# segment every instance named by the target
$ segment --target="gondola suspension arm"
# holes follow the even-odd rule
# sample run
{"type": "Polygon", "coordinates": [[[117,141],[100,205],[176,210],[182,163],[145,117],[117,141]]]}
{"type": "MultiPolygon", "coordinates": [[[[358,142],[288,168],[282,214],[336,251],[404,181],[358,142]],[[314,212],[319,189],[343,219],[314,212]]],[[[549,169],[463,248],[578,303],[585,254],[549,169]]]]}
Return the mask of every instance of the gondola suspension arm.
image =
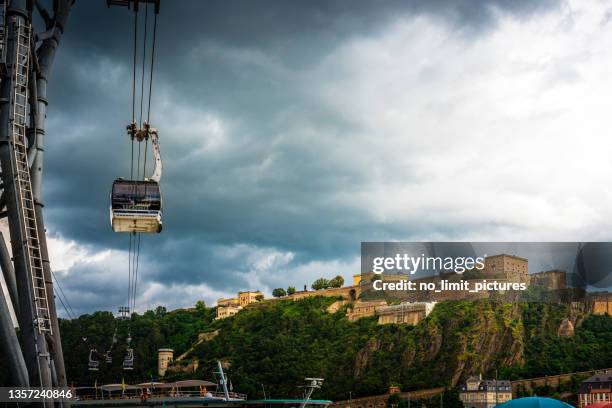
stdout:
{"type": "Polygon", "coordinates": [[[157,129],[151,127],[151,140],[154,159],[154,167],[152,175],[149,179],[159,183],[161,178],[162,172],[162,164],[159,143],[159,139],[157,129]]]}
{"type": "Polygon", "coordinates": [[[145,180],[152,181],[159,183],[162,175],[162,164],[160,151],[158,129],[151,127],[149,123],[144,122],[142,129],[137,129],[135,122],[128,126],[128,134],[132,139],[135,139],[140,142],[150,139],[152,144],[154,160],[154,166],[152,175],[147,179],[146,177],[145,180]]]}

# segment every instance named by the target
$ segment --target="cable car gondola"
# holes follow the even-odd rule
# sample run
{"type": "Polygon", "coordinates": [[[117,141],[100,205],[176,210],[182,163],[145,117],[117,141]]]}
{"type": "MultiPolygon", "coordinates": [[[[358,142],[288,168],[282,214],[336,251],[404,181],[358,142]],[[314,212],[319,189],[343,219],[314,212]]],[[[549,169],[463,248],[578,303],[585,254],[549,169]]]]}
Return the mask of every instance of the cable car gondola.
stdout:
{"type": "Polygon", "coordinates": [[[113,360],[112,356],[112,352],[114,347],[117,342],[117,326],[116,324],[112,339],[110,347],[106,352],[105,355],[105,360],[107,364],[111,364],[113,360]]]}
{"type": "Polygon", "coordinates": [[[158,183],[150,180],[144,181],[125,180],[120,178],[113,181],[111,200],[111,221],[113,232],[148,233],[161,232],[162,228],[162,224],[161,217],[162,213],[161,208],[162,204],[160,188],[158,183]]]}
{"type": "Polygon", "coordinates": [[[126,356],[124,357],[123,364],[123,370],[133,370],[134,364],[134,358],[133,349],[131,348],[127,348],[126,351],[126,356]]]}
{"type": "Polygon", "coordinates": [[[162,229],[162,199],[159,184],[162,168],[157,130],[145,123],[143,130],[137,130],[134,123],[128,129],[130,135],[140,141],[151,138],[155,163],[152,177],[141,180],[126,180],[120,177],[114,181],[112,187],[110,213],[111,225],[114,232],[141,233],[159,233],[162,229]]]}
{"type": "Polygon", "coordinates": [[[88,370],[91,371],[98,371],[99,369],[99,361],[94,359],[93,357],[97,352],[97,350],[92,348],[89,353],[88,364],[88,370]]]}

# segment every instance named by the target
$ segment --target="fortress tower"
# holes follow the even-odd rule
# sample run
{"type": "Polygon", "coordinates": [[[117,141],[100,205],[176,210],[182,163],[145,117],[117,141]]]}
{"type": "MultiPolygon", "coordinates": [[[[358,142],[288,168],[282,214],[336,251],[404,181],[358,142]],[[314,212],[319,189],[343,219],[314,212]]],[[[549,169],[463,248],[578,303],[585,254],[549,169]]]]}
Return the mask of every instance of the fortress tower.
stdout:
{"type": "Polygon", "coordinates": [[[517,256],[505,254],[501,254],[499,255],[489,256],[485,258],[485,266],[484,271],[487,277],[505,278],[510,282],[529,283],[528,266],[528,260],[517,256]]]}
{"type": "Polygon", "coordinates": [[[163,377],[169,366],[173,360],[173,356],[174,350],[170,348],[160,348],[158,351],[158,376],[163,377]]]}

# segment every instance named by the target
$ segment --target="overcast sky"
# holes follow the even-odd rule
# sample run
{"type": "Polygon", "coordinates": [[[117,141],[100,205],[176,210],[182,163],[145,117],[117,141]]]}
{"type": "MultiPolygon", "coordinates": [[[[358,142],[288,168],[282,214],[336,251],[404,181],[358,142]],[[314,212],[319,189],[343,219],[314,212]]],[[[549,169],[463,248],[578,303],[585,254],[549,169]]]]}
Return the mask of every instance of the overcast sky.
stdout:
{"type": "MultiPolygon", "coordinates": [[[[277,1],[163,1],[160,14],[151,121],[159,129],[163,160],[164,232],[142,237],[137,305],[140,310],[161,304],[171,308],[191,305],[200,298],[210,304],[239,290],[309,285],[316,277],[358,274],[360,242],[378,240],[552,240],[587,241],[611,239],[612,215],[610,114],[612,92],[611,1],[373,1],[365,0],[277,1]]],[[[130,145],[124,129],[131,119],[132,12],[122,8],[107,9],[104,0],[77,0],[50,79],[44,191],[52,264],[76,313],[115,309],[126,303],[128,274],[128,236],[111,232],[108,216],[108,197],[113,178],[129,175],[130,145]]]]}

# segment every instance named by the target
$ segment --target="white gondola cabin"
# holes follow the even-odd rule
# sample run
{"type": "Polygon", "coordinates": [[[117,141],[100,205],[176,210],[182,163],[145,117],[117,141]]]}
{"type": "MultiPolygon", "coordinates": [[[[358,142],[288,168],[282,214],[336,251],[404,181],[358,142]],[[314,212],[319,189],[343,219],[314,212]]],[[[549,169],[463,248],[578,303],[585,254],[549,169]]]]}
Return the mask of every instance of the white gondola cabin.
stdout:
{"type": "Polygon", "coordinates": [[[125,180],[121,178],[116,179],[113,183],[111,195],[110,215],[111,225],[114,232],[127,233],[159,233],[162,229],[162,200],[160,188],[160,182],[162,171],[162,166],[157,129],[150,127],[146,122],[143,129],[137,129],[135,123],[128,127],[128,132],[134,140],[142,141],[150,139],[152,144],[154,159],[154,165],[152,177],[139,180],[125,180]]]}
{"type": "Polygon", "coordinates": [[[162,200],[159,185],[156,181],[151,180],[141,181],[137,181],[118,179],[113,182],[111,197],[111,202],[110,215],[113,232],[147,233],[159,233],[162,229],[162,200]]]}
{"type": "Polygon", "coordinates": [[[126,350],[126,354],[124,358],[122,366],[123,366],[123,370],[133,370],[134,366],[134,358],[133,349],[131,348],[127,348],[126,350]]]}
{"type": "Polygon", "coordinates": [[[91,371],[98,371],[99,369],[99,361],[94,359],[94,355],[97,353],[97,349],[90,349],[88,360],[88,370],[91,371]]]}

